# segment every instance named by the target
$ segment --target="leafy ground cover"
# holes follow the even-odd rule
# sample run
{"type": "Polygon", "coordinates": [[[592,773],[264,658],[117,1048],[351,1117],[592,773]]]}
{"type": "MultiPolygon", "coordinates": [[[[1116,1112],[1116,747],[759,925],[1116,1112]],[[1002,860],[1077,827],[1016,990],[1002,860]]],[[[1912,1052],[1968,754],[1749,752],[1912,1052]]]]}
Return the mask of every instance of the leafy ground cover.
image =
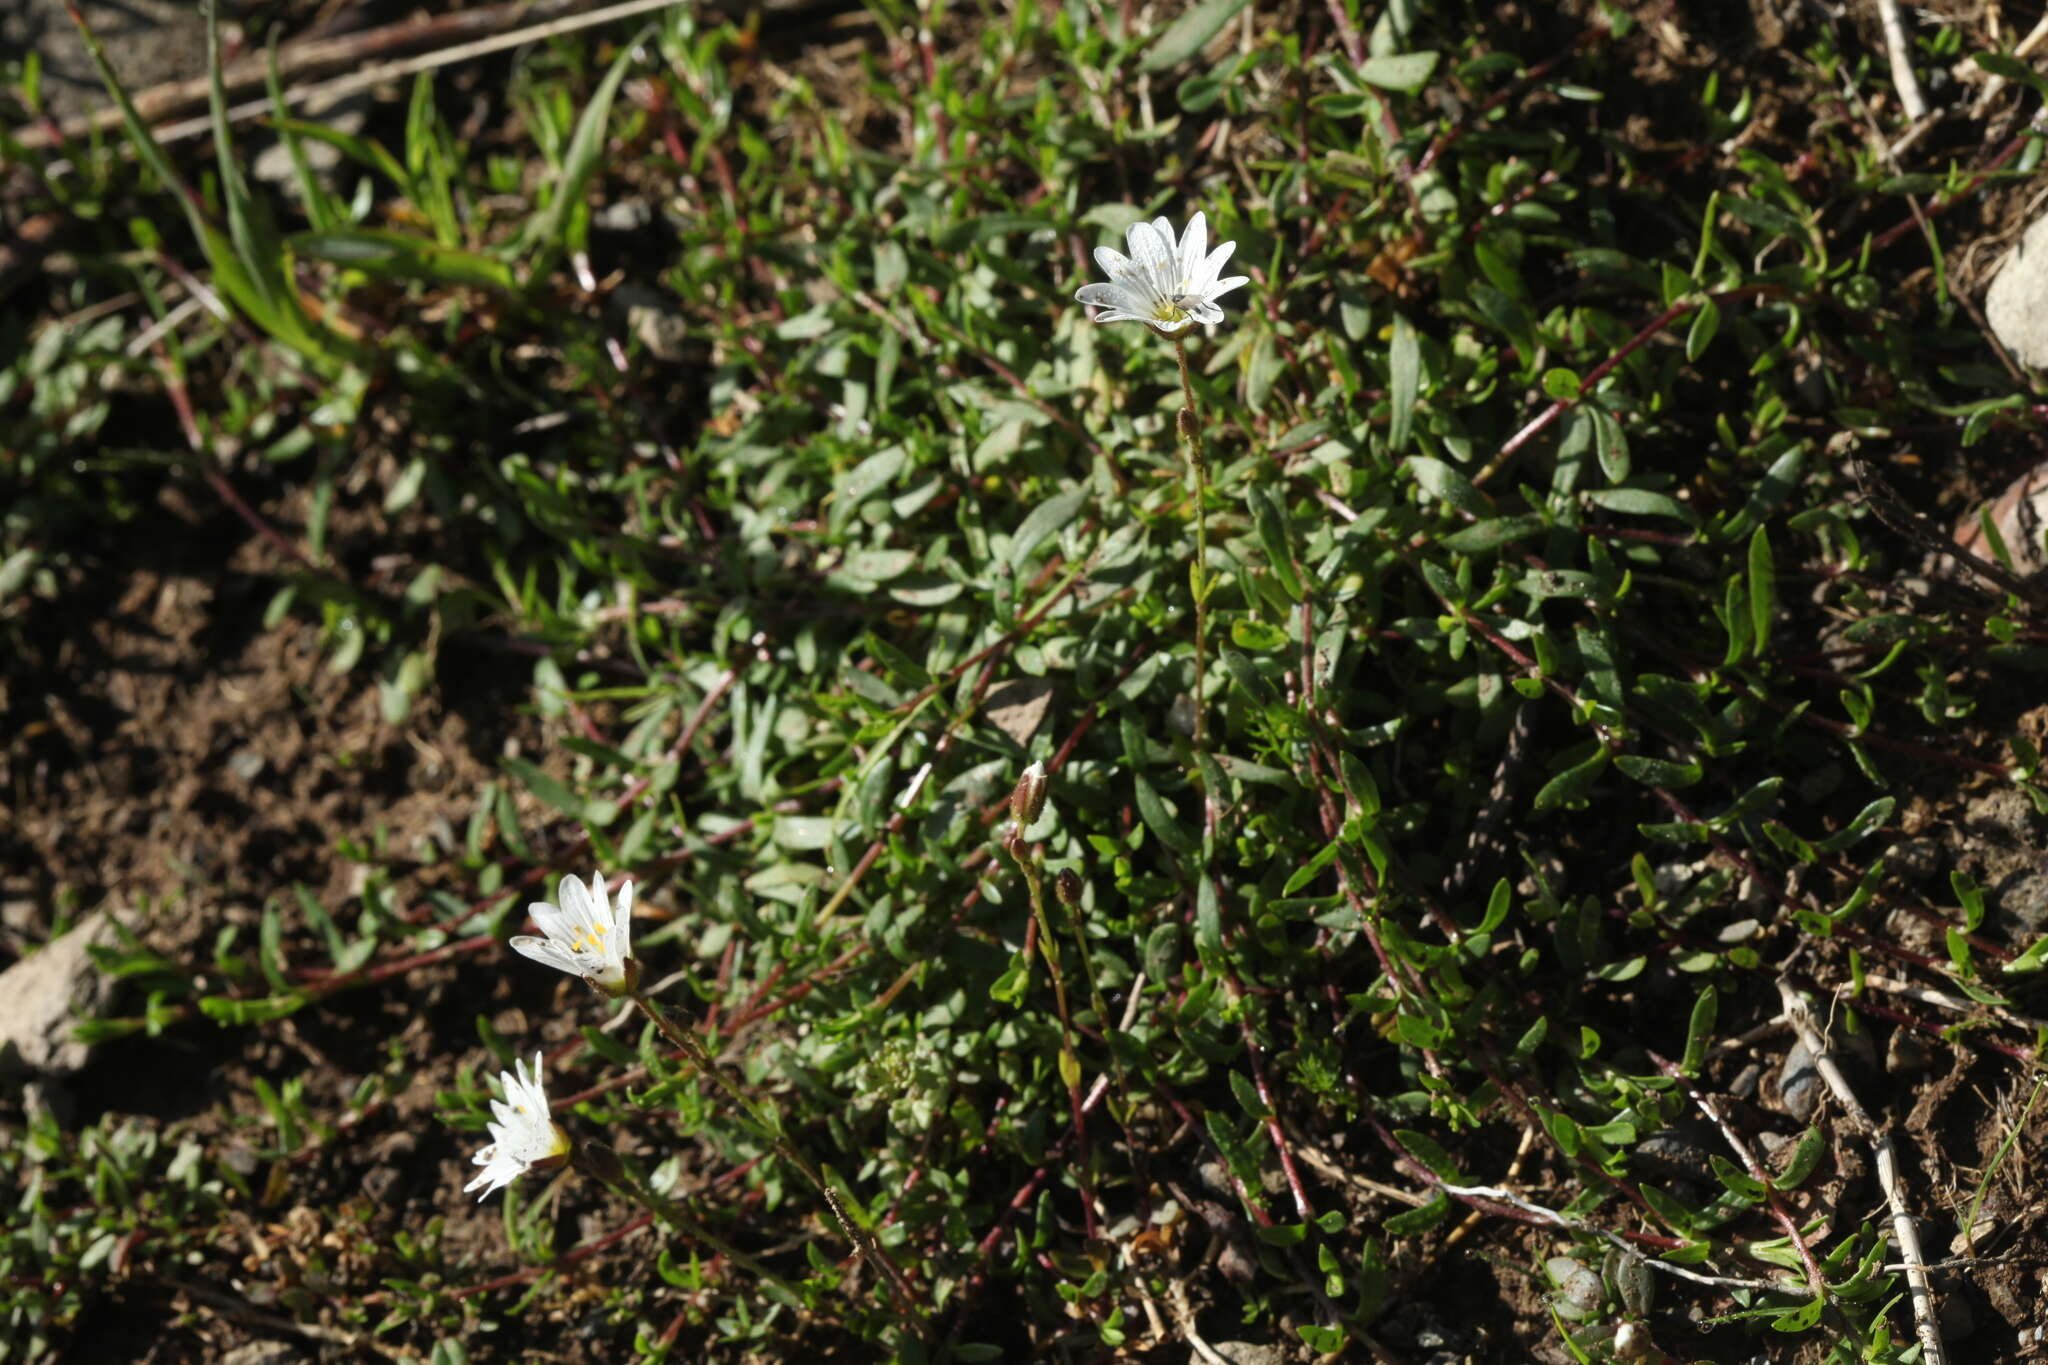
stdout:
{"type": "Polygon", "coordinates": [[[1186,1359],[1936,1361],[2018,1359],[2035,1346],[2048,1208],[2033,1185],[2044,882],[2039,529],[1974,516],[2039,457],[2035,383],[1988,336],[1975,300],[2030,209],[2043,84],[1975,8],[1918,15],[1907,37],[1937,112],[1916,128],[1899,115],[1875,14],[1663,6],[906,6],[736,15],[680,7],[421,74],[356,130],[296,115],[215,127],[213,144],[46,134],[33,59],[16,69],[4,196],[17,231],[0,305],[0,792],[5,951],[25,961],[103,905],[119,912],[88,1064],[0,1097],[6,1359],[1186,1359]],[[1133,221],[1200,211],[1251,282],[1185,343],[1091,319],[1072,297],[1133,221]],[[640,984],[686,1038],[506,948],[563,874],[634,880],[640,984]],[[536,1052],[562,1128],[622,1163],[526,1174],[481,1205],[465,1194],[499,1072],[536,1052]],[[880,1252],[855,1255],[806,1167],[880,1252]],[[1032,762],[1049,774],[1043,810],[1012,808],[1032,762]]]}

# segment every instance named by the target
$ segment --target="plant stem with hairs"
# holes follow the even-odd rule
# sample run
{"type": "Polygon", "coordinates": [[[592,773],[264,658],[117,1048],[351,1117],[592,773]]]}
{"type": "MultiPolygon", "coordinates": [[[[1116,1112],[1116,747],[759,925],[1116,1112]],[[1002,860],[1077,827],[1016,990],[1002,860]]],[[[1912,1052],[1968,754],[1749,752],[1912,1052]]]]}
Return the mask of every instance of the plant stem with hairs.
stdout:
{"type": "Polygon", "coordinates": [[[1206,600],[1208,593],[1206,515],[1207,477],[1205,451],[1188,358],[1183,339],[1177,333],[1173,339],[1183,389],[1184,406],[1177,419],[1178,436],[1187,444],[1194,491],[1195,555],[1188,572],[1194,603],[1195,667],[1193,691],[1194,711],[1193,741],[1198,752],[1205,746],[1206,710],[1204,699],[1204,677],[1206,669],[1206,600]]]}
{"type": "Polygon", "coordinates": [[[1084,1154],[1079,1178],[1082,1184],[1084,1220],[1091,1238],[1095,1235],[1094,1199],[1085,1168],[1085,1121],[1081,1090],[1081,1069],[1074,1042],[1070,1011],[1059,960],[1059,942],[1045,904],[1044,879],[1034,850],[1024,841],[1021,824],[1016,824],[1003,844],[1024,876],[1035,921],[1040,955],[1044,958],[1053,985],[1062,1041],[1058,1067],[1069,1096],[1071,1118],[1078,1150],[1084,1154]]]}

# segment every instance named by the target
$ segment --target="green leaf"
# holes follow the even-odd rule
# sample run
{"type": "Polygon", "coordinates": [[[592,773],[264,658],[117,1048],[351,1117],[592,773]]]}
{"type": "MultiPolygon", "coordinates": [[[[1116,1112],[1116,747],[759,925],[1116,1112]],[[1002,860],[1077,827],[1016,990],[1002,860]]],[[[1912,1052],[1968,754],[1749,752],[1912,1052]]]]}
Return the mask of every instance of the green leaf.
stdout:
{"type": "Polygon", "coordinates": [[[1490,517],[1442,538],[1437,542],[1440,547],[1455,554],[1473,554],[1486,552],[1510,543],[1543,534],[1548,527],[1542,517],[1532,514],[1490,517]]]}
{"type": "Polygon", "coordinates": [[[1589,408],[1593,425],[1597,458],[1609,484],[1620,484],[1627,480],[1631,472],[1630,451],[1625,431],[1616,417],[1602,408],[1595,406],[1589,408]]]}
{"type": "Polygon", "coordinates": [[[1819,1159],[1826,1149],[1826,1142],[1817,1128],[1809,1127],[1802,1134],[1783,1171],[1775,1177],[1774,1183],[1781,1191],[1795,1188],[1806,1179],[1817,1166],[1819,1159]]]}
{"type": "Polygon", "coordinates": [[[1523,363],[1527,364],[1537,355],[1539,348],[1536,342],[1534,324],[1523,304],[1512,296],[1489,285],[1475,283],[1470,286],[1470,298],[1487,322],[1503,333],[1514,347],[1523,363]]]}
{"type": "Polygon", "coordinates": [[[1259,1095],[1253,1082],[1239,1071],[1233,1069],[1226,1074],[1234,1096],[1241,1109],[1251,1118],[1262,1121],[1271,1116],[1271,1110],[1259,1095]]]}
{"type": "Polygon", "coordinates": [[[1609,752],[1604,746],[1596,749],[1590,757],[1551,778],[1538,792],[1532,802],[1532,809],[1539,814],[1584,800],[1591,787],[1609,762],[1609,752]]]}
{"type": "Polygon", "coordinates": [[[1193,58],[1233,18],[1246,7],[1248,0],[1202,0],[1171,23],[1155,40],[1138,69],[1148,73],[1165,70],[1193,58]]]}
{"type": "Polygon", "coordinates": [[[1444,1221],[1452,1211],[1453,1205],[1450,1196],[1439,1194],[1427,1204],[1387,1218],[1381,1225],[1387,1234],[1397,1239],[1417,1236],[1444,1221]]]}
{"type": "Polygon", "coordinates": [[[1420,391],[1420,354],[1417,334],[1413,326],[1404,315],[1396,313],[1393,319],[1391,340],[1388,358],[1390,378],[1389,399],[1388,453],[1398,457],[1407,445],[1411,436],[1414,414],[1420,391]]]}
{"type": "Polygon", "coordinates": [[[1418,484],[1433,497],[1475,517],[1485,517],[1494,511],[1491,501],[1462,474],[1441,460],[1426,456],[1410,457],[1407,463],[1418,484]]]}
{"type": "Polygon", "coordinates": [[[556,779],[525,759],[510,755],[502,755],[499,760],[502,768],[545,804],[572,818],[582,820],[585,809],[585,802],[556,779]]]}
{"type": "Polygon", "coordinates": [[[1365,83],[1384,89],[1405,93],[1413,93],[1427,83],[1433,75],[1441,55],[1430,50],[1412,53],[1371,57],[1353,69],[1352,74],[1365,83]]]}
{"type": "Polygon", "coordinates": [[[1696,362],[1712,342],[1719,328],[1721,317],[1718,305],[1711,299],[1706,299],[1694,315],[1686,340],[1686,357],[1689,362],[1696,362]]]}
{"type": "Polygon", "coordinates": [[[1146,937],[1143,956],[1147,975],[1155,983],[1167,983],[1174,979],[1180,969],[1183,928],[1179,922],[1169,922],[1158,925],[1146,937]]]}
{"type": "Polygon", "coordinates": [[[1254,485],[1247,493],[1247,500],[1251,507],[1255,532],[1272,572],[1282,589],[1293,602],[1300,603],[1305,597],[1303,585],[1293,563],[1283,510],[1269,490],[1254,485]]]}
{"type": "Polygon", "coordinates": [[[1701,989],[1696,997],[1690,1018],[1686,1045],[1683,1056],[1682,1069],[1687,1076],[1697,1076],[1704,1062],[1707,1044],[1717,1018],[1718,996],[1714,987],[1710,982],[1701,989]]]}
{"type": "Polygon", "coordinates": [[[1814,845],[1820,852],[1833,853],[1859,842],[1888,819],[1896,805],[1896,799],[1888,796],[1873,800],[1841,830],[1814,845]]]}
{"type": "Polygon", "coordinates": [[[1237,650],[1223,648],[1219,653],[1236,686],[1253,702],[1263,708],[1279,705],[1279,695],[1248,656],[1237,650]]]}
{"type": "Polygon", "coordinates": [[[1469,1183],[1463,1176],[1459,1167],[1446,1150],[1428,1135],[1413,1130],[1396,1128],[1394,1138],[1411,1154],[1447,1183],[1462,1185],[1469,1183]]]}
{"type": "Polygon", "coordinates": [[[1198,845],[1198,839],[1183,823],[1180,817],[1141,772],[1133,776],[1138,812],[1145,825],[1172,849],[1185,854],[1193,852],[1198,845]]]}
{"type": "Polygon", "coordinates": [[[560,247],[572,210],[581,205],[589,185],[603,159],[610,111],[619,88],[646,39],[647,30],[642,35],[624,43],[602,82],[587,103],[572,135],[562,163],[552,176],[553,192],[546,206],[529,220],[512,245],[514,256],[532,255],[528,281],[539,284],[560,247]]]}
{"type": "Polygon", "coordinates": [[[298,233],[287,239],[290,247],[302,255],[390,278],[482,287],[508,291],[516,285],[510,267],[496,260],[404,232],[353,227],[321,232],[298,233]]]}
{"type": "Polygon", "coordinates": [[[1619,755],[1615,760],[1615,766],[1627,777],[1646,786],[1668,788],[1681,788],[1690,786],[1702,780],[1703,770],[1698,763],[1659,760],[1633,755],[1619,755]]]}
{"type": "Polygon", "coordinates": [[[1087,500],[1090,490],[1083,484],[1035,505],[1012,537],[1009,548],[1008,561],[1012,569],[1020,569],[1044,541],[1073,521],[1075,514],[1087,500]]]}
{"type": "Polygon", "coordinates": [[[1768,640],[1775,609],[1775,567],[1766,527],[1758,526],[1751,539],[1748,554],[1750,609],[1756,647],[1762,651],[1768,640]]]}
{"type": "Polygon", "coordinates": [[[1625,487],[1591,491],[1583,495],[1587,502],[1605,509],[1629,515],[1662,516],[1692,524],[1696,519],[1692,511],[1668,495],[1646,489],[1625,487]]]}

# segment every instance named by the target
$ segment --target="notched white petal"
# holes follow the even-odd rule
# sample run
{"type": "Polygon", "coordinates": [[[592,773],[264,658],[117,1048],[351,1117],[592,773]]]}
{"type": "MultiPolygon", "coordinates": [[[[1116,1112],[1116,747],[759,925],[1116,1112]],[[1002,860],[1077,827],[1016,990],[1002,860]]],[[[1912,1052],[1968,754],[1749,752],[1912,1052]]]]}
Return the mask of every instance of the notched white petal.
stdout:
{"type": "Polygon", "coordinates": [[[1099,246],[1094,249],[1094,257],[1099,267],[1114,280],[1124,277],[1133,272],[1132,262],[1121,253],[1107,246],[1099,246]]]}
{"type": "Polygon", "coordinates": [[[584,961],[578,956],[567,951],[548,939],[531,936],[518,936],[509,940],[509,947],[529,959],[574,975],[583,975],[585,970],[584,961]]]}
{"type": "Polygon", "coordinates": [[[1130,310],[1141,306],[1142,300],[1126,287],[1113,283],[1091,283],[1078,290],[1075,297],[1078,301],[1089,305],[1130,310]]]}

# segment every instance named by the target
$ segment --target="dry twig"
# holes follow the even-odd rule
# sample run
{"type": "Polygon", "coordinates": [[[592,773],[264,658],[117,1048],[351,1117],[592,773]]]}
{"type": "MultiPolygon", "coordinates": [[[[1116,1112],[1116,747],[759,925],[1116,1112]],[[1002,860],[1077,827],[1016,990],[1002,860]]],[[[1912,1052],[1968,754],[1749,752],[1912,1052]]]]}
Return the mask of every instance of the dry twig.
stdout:
{"type": "Polygon", "coordinates": [[[1888,1133],[1874,1122],[1848,1085],[1806,1003],[1787,979],[1779,978],[1778,986],[1785,1013],[1814,1061],[1815,1067],[1847,1114],[1872,1147],[1877,1175],[1892,1213],[1893,1232],[1905,1271],[1924,1365],[1947,1365],[1934,1296],[1913,1219],[1907,1208],[1896,1153],[1888,1133]]]}
{"type": "Polygon", "coordinates": [[[1893,82],[1908,120],[1918,121],[1928,113],[1926,102],[1911,64],[1910,47],[1897,0],[1877,0],[1877,6],[1886,44],[1893,82]]]}
{"type": "Polygon", "coordinates": [[[1569,1230],[1601,1239],[1629,1258],[1651,1268],[1698,1284],[1725,1289],[1741,1289],[1799,1296],[1803,1288],[1797,1281],[1730,1277],[1702,1273],[1672,1262],[1644,1257],[1640,1251],[1618,1235],[1525,1199],[1499,1187],[1458,1185],[1439,1183],[1434,1187],[1454,1197],[1485,1200],[1511,1207],[1544,1222],[1569,1230]]]}

